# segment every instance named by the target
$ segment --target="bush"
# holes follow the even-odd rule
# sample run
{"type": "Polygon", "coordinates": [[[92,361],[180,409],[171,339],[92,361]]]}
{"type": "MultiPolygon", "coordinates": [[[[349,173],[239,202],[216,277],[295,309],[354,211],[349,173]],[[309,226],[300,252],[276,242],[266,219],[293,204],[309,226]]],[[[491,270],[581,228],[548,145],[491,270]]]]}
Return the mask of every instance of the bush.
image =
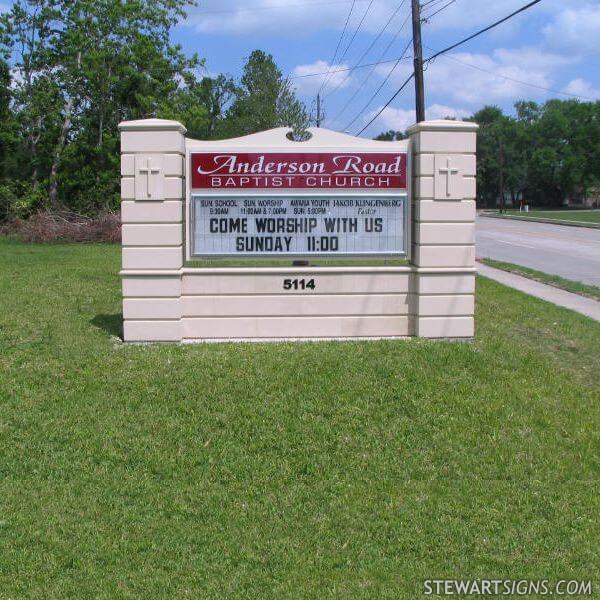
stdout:
{"type": "Polygon", "coordinates": [[[31,184],[17,181],[0,183],[0,223],[17,219],[25,219],[29,217],[44,204],[44,202],[47,197],[47,191],[41,187],[34,188],[31,184]]]}
{"type": "Polygon", "coordinates": [[[28,219],[16,219],[3,227],[1,232],[5,234],[13,234],[24,241],[33,243],[58,241],[84,243],[121,243],[121,229],[120,214],[115,212],[107,212],[95,217],[89,217],[67,212],[57,212],[41,211],[34,214],[28,219]]]}

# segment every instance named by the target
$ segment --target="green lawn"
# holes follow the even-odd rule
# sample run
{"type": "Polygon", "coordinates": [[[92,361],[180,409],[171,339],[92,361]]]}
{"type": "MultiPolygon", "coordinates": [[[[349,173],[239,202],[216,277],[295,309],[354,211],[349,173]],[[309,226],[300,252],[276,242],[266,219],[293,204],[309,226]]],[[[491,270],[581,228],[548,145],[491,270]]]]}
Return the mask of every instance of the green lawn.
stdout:
{"type": "Polygon", "coordinates": [[[499,261],[487,258],[481,258],[481,262],[492,267],[515,273],[537,281],[551,285],[555,287],[597,300],[600,300],[600,287],[571,280],[555,275],[548,274],[537,270],[507,262],[499,261]]]}
{"type": "Polygon", "coordinates": [[[26,245],[0,239],[0,598],[99,598],[420,598],[426,577],[589,579],[597,576],[599,527],[598,461],[600,324],[484,279],[478,279],[477,338],[473,344],[418,341],[338,343],[123,346],[116,338],[120,325],[119,248],[112,246],[26,245]]]}
{"type": "Polygon", "coordinates": [[[516,216],[524,218],[536,218],[578,223],[596,224],[600,225],[600,209],[596,210],[530,210],[528,213],[510,209],[505,211],[507,215],[516,216]]]}

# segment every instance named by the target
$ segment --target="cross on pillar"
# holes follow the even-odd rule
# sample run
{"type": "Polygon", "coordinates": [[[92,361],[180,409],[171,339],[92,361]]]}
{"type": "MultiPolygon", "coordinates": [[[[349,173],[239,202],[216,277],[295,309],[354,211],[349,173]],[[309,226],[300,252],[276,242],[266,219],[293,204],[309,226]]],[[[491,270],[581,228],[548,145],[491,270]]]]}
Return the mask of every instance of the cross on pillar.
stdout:
{"type": "Polygon", "coordinates": [[[146,175],[145,179],[146,183],[146,195],[148,198],[152,198],[155,187],[151,184],[156,180],[151,176],[155,174],[157,175],[160,174],[161,170],[158,166],[156,167],[152,167],[152,158],[147,158],[146,162],[146,166],[140,166],[139,173],[143,175],[146,175]]]}
{"type": "Polygon", "coordinates": [[[451,196],[450,184],[451,182],[451,176],[459,173],[459,170],[456,168],[451,166],[450,158],[446,158],[446,167],[439,167],[439,173],[446,176],[446,195],[447,197],[451,196]]]}

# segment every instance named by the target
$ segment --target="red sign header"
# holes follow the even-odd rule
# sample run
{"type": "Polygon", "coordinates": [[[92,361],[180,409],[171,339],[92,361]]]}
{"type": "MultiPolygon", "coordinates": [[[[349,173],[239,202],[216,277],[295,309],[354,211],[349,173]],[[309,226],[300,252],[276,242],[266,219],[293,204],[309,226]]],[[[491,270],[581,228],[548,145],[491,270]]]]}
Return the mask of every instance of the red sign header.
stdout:
{"type": "Polygon", "coordinates": [[[230,190],[235,189],[287,189],[291,188],[340,189],[406,189],[406,172],[407,156],[405,152],[397,153],[204,153],[196,152],[191,154],[192,189],[230,190]]]}

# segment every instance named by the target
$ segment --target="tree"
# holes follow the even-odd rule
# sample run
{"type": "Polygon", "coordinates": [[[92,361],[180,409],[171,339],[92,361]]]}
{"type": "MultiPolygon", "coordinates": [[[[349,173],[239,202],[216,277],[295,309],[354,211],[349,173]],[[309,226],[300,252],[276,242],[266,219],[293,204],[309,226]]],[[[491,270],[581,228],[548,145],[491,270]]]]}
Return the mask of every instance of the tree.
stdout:
{"type": "Polygon", "coordinates": [[[502,123],[505,118],[501,109],[495,106],[487,106],[474,114],[471,120],[475,121],[479,126],[477,138],[477,172],[479,201],[486,206],[495,206],[499,191],[498,184],[500,176],[500,143],[499,134],[502,128],[502,123]]]}
{"type": "Polygon", "coordinates": [[[217,137],[235,94],[236,88],[232,79],[224,75],[220,75],[214,78],[205,77],[198,81],[194,79],[188,82],[169,99],[165,103],[158,112],[161,117],[178,120],[186,125],[189,137],[200,139],[213,139],[217,137]]]}
{"type": "Polygon", "coordinates": [[[373,139],[383,141],[399,141],[407,138],[406,133],[399,131],[393,130],[389,130],[381,133],[373,139]]]}
{"type": "Polygon", "coordinates": [[[535,149],[531,157],[532,178],[530,183],[538,199],[547,204],[560,205],[570,198],[576,198],[585,194],[590,187],[597,185],[600,178],[600,150],[597,145],[600,134],[600,102],[580,102],[576,100],[549,100],[544,106],[542,112],[534,126],[535,149]]]}
{"type": "Polygon", "coordinates": [[[309,119],[305,107],[296,97],[289,81],[283,79],[282,75],[271,55],[255,49],[247,60],[240,83],[235,89],[235,99],[227,114],[227,118],[220,130],[224,137],[246,135],[279,126],[288,126],[300,133],[308,127],[309,119]]]}
{"type": "Polygon", "coordinates": [[[185,58],[180,47],[172,45],[169,39],[170,28],[184,15],[185,0],[152,0],[145,2],[117,2],[113,0],[17,0],[4,18],[15,68],[14,107],[23,142],[21,154],[29,158],[25,170],[29,171],[33,186],[43,183],[51,209],[65,206],[86,211],[108,205],[115,206],[118,199],[118,138],[116,127],[120,120],[156,115],[165,102],[176,94],[183,82],[193,79],[193,71],[199,64],[197,57],[185,58]]]}
{"type": "Polygon", "coordinates": [[[0,180],[5,179],[7,152],[10,142],[10,122],[11,118],[10,103],[10,72],[8,64],[4,60],[0,59],[0,180]]]}

